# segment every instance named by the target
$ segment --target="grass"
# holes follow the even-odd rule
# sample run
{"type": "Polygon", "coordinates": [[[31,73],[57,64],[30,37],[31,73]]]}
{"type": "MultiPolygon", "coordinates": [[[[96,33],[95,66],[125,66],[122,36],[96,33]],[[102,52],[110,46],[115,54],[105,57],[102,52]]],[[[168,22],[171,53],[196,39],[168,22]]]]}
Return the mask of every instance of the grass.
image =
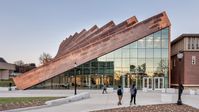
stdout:
{"type": "Polygon", "coordinates": [[[0,100],[0,111],[5,110],[20,108],[27,107],[37,106],[44,105],[46,101],[52,100],[60,98],[63,98],[61,97],[11,97],[13,98],[9,97],[9,98],[7,97],[3,98],[5,97],[1,97],[0,100]]]}
{"type": "Polygon", "coordinates": [[[9,80],[0,80],[0,87],[9,87],[9,83],[12,83],[12,86],[14,86],[14,81],[13,83],[12,79],[7,79],[9,80]]]}
{"type": "Polygon", "coordinates": [[[11,97],[7,98],[8,97],[4,98],[0,98],[0,104],[16,103],[24,103],[37,101],[44,102],[50,100],[56,99],[58,97],[19,97],[9,98],[11,97]]]}

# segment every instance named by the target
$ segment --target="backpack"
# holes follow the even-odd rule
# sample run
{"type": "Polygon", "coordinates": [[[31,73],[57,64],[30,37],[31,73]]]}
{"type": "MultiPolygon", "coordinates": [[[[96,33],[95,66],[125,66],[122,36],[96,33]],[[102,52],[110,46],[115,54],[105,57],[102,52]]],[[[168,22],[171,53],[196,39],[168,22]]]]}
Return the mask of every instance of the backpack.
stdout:
{"type": "Polygon", "coordinates": [[[120,87],[117,91],[118,96],[119,95],[122,95],[122,91],[120,87]]]}

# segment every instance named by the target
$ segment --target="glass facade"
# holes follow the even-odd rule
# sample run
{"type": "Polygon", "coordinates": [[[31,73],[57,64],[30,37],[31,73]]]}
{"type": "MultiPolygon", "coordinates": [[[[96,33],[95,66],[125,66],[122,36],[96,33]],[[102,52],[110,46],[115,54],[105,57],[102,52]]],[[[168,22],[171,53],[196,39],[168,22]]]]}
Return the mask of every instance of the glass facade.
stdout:
{"type": "Polygon", "coordinates": [[[138,89],[141,89],[143,86],[143,77],[164,77],[164,86],[167,87],[168,85],[168,57],[169,47],[168,49],[169,43],[168,45],[169,27],[159,31],[123,47],[109,53],[105,55],[83,64],[73,69],[61,74],[60,75],[34,86],[33,88],[65,88],[70,89],[74,87],[74,75],[76,74],[77,87],[82,89],[86,88],[97,89],[101,88],[104,84],[110,87],[117,87],[118,85],[122,85],[125,87],[129,87],[132,83],[136,83],[138,89]]]}

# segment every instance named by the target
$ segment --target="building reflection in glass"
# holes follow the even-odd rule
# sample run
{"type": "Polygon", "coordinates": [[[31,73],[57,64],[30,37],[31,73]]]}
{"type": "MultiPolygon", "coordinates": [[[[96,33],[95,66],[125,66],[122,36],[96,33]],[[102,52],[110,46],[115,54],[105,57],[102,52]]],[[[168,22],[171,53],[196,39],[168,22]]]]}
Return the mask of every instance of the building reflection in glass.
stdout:
{"type": "MultiPolygon", "coordinates": [[[[125,87],[129,87],[132,83],[136,83],[138,89],[141,89],[143,86],[143,77],[164,77],[165,88],[168,86],[168,50],[169,52],[168,45],[168,41],[169,29],[167,28],[152,34],[132,43],[105,55],[88,62],[77,67],[76,71],[77,75],[77,84],[78,88],[82,89],[87,88],[94,89],[98,89],[105,85],[109,87],[117,87],[118,85],[122,85],[122,77],[126,78],[125,79],[125,87]]],[[[49,80],[37,85],[32,88],[55,88],[53,89],[65,88],[70,89],[74,87],[74,68],[53,78],[49,80]]]]}

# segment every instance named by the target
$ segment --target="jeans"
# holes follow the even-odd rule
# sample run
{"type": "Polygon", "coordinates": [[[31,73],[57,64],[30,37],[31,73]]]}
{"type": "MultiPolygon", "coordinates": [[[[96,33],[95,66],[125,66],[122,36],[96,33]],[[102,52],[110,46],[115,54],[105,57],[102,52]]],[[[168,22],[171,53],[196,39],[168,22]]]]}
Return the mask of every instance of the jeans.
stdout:
{"type": "Polygon", "coordinates": [[[123,96],[122,95],[118,95],[118,99],[119,99],[118,105],[122,105],[121,101],[123,96]]]}
{"type": "Polygon", "coordinates": [[[136,104],[136,95],[131,95],[130,105],[131,103],[132,105],[132,101],[134,98],[134,104],[136,104]]]}

